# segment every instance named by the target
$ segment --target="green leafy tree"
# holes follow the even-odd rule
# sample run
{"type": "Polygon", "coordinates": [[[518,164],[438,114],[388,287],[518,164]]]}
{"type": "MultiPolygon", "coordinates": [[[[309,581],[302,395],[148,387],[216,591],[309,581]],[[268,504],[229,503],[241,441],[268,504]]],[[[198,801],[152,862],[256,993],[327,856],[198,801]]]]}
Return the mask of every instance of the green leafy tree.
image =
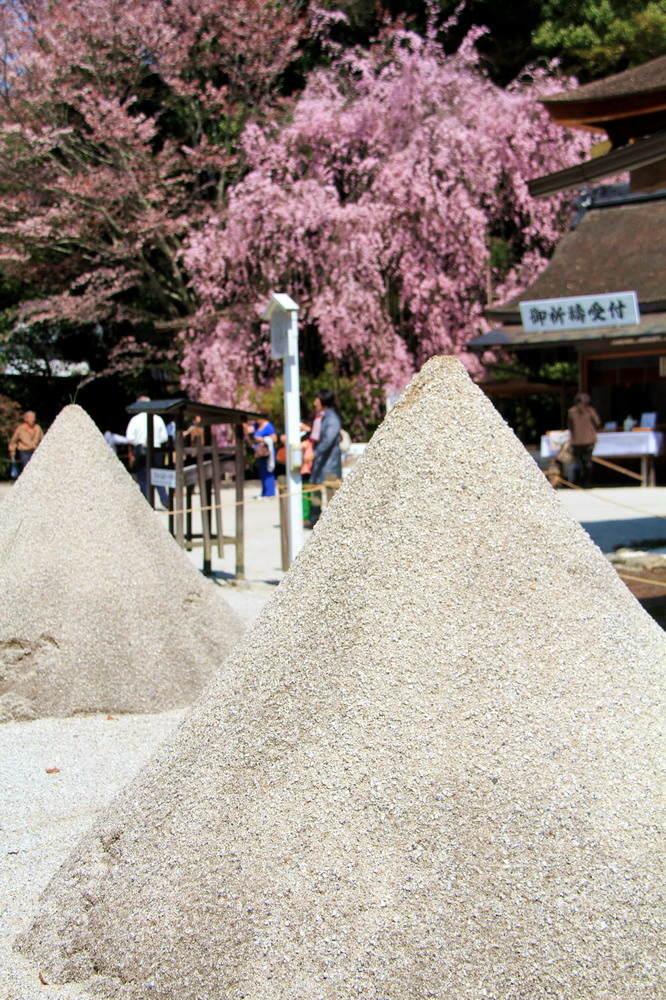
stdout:
{"type": "Polygon", "coordinates": [[[536,51],[560,58],[565,69],[576,72],[582,81],[611,74],[660,56],[666,53],[666,0],[653,0],[647,3],[642,0],[547,0],[542,6],[543,20],[533,33],[533,43],[536,51]]]}
{"type": "Polygon", "coordinates": [[[440,27],[440,42],[447,53],[454,53],[472,26],[484,27],[488,31],[478,42],[478,49],[493,81],[505,86],[517,77],[526,66],[540,60],[557,58],[566,73],[576,73],[582,82],[617,72],[666,53],[666,0],[526,0],[522,3],[498,3],[494,0],[467,0],[463,5],[453,0],[349,0],[324,0],[324,7],[343,9],[348,23],[340,28],[343,42],[368,42],[377,36],[387,21],[398,22],[422,35],[426,33],[428,21],[433,18],[440,27]]]}
{"type": "MultiPolygon", "coordinates": [[[[334,393],[337,411],[341,418],[343,426],[351,435],[361,440],[369,438],[380,423],[380,408],[386,402],[380,390],[376,399],[364,402],[353,379],[340,374],[329,361],[317,375],[301,371],[300,380],[302,415],[304,419],[313,418],[313,400],[318,393],[325,389],[329,389],[334,393]]],[[[284,382],[281,374],[267,388],[255,388],[248,390],[248,398],[252,407],[258,411],[266,413],[277,428],[282,428],[284,420],[284,382]]]]}

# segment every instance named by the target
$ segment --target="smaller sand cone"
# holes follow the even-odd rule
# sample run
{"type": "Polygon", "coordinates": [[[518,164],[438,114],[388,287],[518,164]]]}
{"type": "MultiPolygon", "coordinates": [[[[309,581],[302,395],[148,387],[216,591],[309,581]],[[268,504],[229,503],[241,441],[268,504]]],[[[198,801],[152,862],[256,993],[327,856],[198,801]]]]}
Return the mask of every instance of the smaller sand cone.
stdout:
{"type": "Polygon", "coordinates": [[[93,711],[151,712],[189,705],[241,635],[242,624],[214,586],[200,574],[158,520],[85,411],[73,404],[62,411],[2,506],[0,536],[0,719],[54,716],[93,711]]]}

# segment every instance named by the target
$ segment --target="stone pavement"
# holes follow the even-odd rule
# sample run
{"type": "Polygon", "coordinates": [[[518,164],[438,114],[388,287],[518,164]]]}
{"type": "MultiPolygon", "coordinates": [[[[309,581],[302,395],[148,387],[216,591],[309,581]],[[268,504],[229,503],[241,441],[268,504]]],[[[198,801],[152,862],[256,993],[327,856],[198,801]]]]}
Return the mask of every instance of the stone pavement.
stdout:
{"type": "Polygon", "coordinates": [[[621,546],[633,548],[666,543],[666,487],[608,487],[588,490],[560,489],[558,495],[574,518],[579,521],[594,541],[604,553],[610,553],[621,546]]]}

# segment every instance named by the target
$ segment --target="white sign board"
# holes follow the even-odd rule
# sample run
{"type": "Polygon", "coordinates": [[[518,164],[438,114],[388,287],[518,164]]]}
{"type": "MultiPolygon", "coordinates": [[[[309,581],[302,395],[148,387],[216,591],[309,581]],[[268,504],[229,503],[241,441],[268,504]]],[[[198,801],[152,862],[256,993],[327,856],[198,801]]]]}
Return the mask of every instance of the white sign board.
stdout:
{"type": "Polygon", "coordinates": [[[150,475],[151,485],[166,488],[175,489],[176,485],[176,471],[172,470],[152,467],[150,471],[150,475]]]}
{"type": "Polygon", "coordinates": [[[561,330],[575,330],[632,325],[636,324],[641,320],[636,292],[631,291],[608,294],[579,296],[520,302],[521,321],[525,332],[551,332],[561,330]]]}

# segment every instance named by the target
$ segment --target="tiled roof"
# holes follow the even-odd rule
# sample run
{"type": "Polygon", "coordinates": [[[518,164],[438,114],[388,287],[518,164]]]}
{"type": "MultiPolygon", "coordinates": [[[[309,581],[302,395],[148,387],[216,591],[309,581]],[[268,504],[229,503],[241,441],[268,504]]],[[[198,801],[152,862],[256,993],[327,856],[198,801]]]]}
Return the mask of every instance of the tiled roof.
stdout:
{"type": "Polygon", "coordinates": [[[492,320],[508,322],[519,321],[519,301],[635,290],[641,307],[666,303],[666,196],[656,199],[597,208],[588,210],[577,228],[564,235],[546,269],[525,292],[506,303],[486,310],[486,315],[492,320]]]}
{"type": "Polygon", "coordinates": [[[595,81],[572,90],[561,92],[542,101],[547,107],[552,103],[598,100],[661,90],[666,88],[666,55],[606,78],[595,81]]]}

